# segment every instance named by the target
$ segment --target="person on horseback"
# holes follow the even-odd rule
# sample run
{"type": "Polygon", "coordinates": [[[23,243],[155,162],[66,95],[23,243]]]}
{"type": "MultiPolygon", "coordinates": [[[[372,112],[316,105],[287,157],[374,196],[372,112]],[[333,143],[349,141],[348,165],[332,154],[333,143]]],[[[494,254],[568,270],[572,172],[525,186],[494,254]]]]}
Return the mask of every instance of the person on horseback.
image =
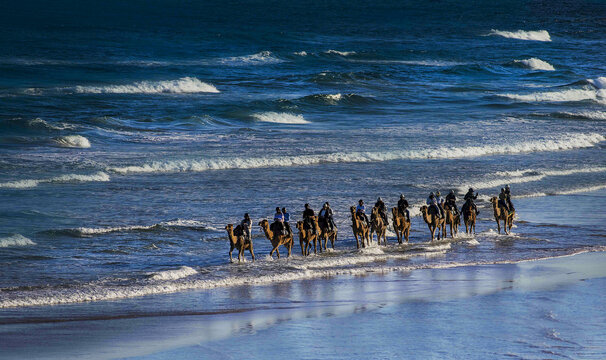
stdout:
{"type": "Polygon", "coordinates": [[[386,206],[381,197],[380,196],[377,200],[377,203],[376,201],[375,206],[378,210],[379,215],[380,215],[386,225],[388,224],[386,206]]]}
{"type": "Polygon", "coordinates": [[[476,213],[478,216],[480,212],[475,204],[474,200],[478,197],[477,191],[474,196],[474,190],[473,188],[469,188],[469,189],[465,196],[464,197],[465,202],[466,200],[464,207],[466,209],[474,209],[476,213]]]}
{"type": "Polygon", "coordinates": [[[407,221],[411,221],[410,220],[409,210],[407,209],[409,205],[408,201],[406,200],[404,194],[401,194],[397,205],[399,213],[406,217],[407,221]]]}
{"type": "Polygon", "coordinates": [[[459,213],[458,209],[456,205],[456,196],[454,190],[451,189],[449,193],[446,197],[445,205],[447,205],[452,209],[453,209],[455,215],[458,215],[459,213]]]}
{"type": "Polygon", "coordinates": [[[511,212],[509,206],[507,202],[507,196],[504,188],[501,188],[501,191],[498,197],[498,206],[505,209],[508,212],[506,213],[510,213],[511,212]]]}
{"type": "Polygon", "coordinates": [[[438,190],[435,195],[436,199],[436,201],[440,210],[441,217],[443,218],[445,217],[444,210],[444,200],[441,196],[440,191],[438,190]]]}
{"type": "Polygon", "coordinates": [[[366,224],[369,224],[370,222],[365,212],[365,208],[364,203],[362,199],[360,199],[359,202],[358,206],[356,208],[356,216],[362,220],[366,222],[366,224]]]}
{"type": "Polygon", "coordinates": [[[506,201],[511,211],[515,211],[515,209],[511,200],[511,195],[510,186],[508,185],[506,185],[505,189],[506,201]]]}
{"type": "Polygon", "coordinates": [[[273,230],[274,232],[278,232],[283,235],[284,235],[285,231],[284,219],[284,215],[279,207],[276,207],[276,212],[274,216],[273,230]]]}
{"type": "Polygon", "coordinates": [[[430,210],[433,209],[433,213],[437,215],[441,218],[442,218],[441,214],[440,209],[437,203],[437,200],[434,193],[432,192],[431,192],[426,202],[426,203],[429,207],[430,210]]]}
{"type": "Polygon", "coordinates": [[[316,234],[316,230],[314,224],[313,226],[313,222],[312,217],[315,216],[315,213],[308,203],[304,204],[305,209],[303,215],[304,229],[309,230],[311,230],[313,234],[316,234]]]}
{"type": "Polygon", "coordinates": [[[252,222],[250,217],[248,213],[244,213],[244,219],[241,221],[240,226],[242,230],[245,237],[245,242],[246,240],[250,241],[251,239],[251,230],[252,222]]]}
{"type": "Polygon", "coordinates": [[[284,224],[288,235],[292,234],[292,230],[289,222],[290,218],[290,214],[287,212],[285,207],[282,207],[282,211],[284,219],[284,224]]]}
{"type": "Polygon", "coordinates": [[[319,219],[320,224],[325,224],[325,226],[330,230],[328,231],[333,231],[335,227],[333,216],[333,212],[328,202],[325,202],[322,209],[320,210],[319,215],[319,219]]]}

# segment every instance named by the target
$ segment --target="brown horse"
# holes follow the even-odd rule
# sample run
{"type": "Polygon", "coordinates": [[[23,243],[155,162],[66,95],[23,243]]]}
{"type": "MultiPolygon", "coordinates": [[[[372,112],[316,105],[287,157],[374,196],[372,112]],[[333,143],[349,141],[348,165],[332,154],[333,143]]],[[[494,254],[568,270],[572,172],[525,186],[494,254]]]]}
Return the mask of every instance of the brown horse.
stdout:
{"type": "Polygon", "coordinates": [[[450,230],[451,238],[457,237],[458,233],[458,227],[460,223],[460,214],[455,214],[453,209],[447,204],[445,204],[444,207],[446,224],[450,225],[450,230]]]}
{"type": "Polygon", "coordinates": [[[438,240],[440,240],[440,232],[442,232],[444,238],[446,238],[446,234],[445,219],[440,218],[438,214],[428,214],[428,207],[424,205],[420,209],[424,220],[427,224],[431,234],[431,241],[435,240],[434,239],[434,235],[437,228],[438,231],[437,236],[438,240]]]}
{"type": "Polygon", "coordinates": [[[288,257],[292,256],[291,255],[293,243],[293,238],[292,233],[288,235],[283,235],[272,232],[269,226],[269,222],[265,219],[258,223],[264,233],[266,237],[271,243],[273,247],[269,255],[272,256],[274,251],[277,253],[277,257],[280,258],[280,255],[278,247],[282,245],[286,247],[288,251],[288,257]]]}
{"type": "Polygon", "coordinates": [[[352,227],[353,233],[356,239],[356,243],[358,250],[360,247],[360,239],[362,247],[370,246],[369,232],[369,228],[367,224],[359,219],[356,213],[355,207],[351,206],[350,209],[352,220],[352,227]]]}
{"type": "Polygon", "coordinates": [[[490,200],[493,206],[494,217],[498,227],[498,233],[500,234],[501,227],[500,222],[502,219],[503,223],[503,229],[505,234],[509,234],[511,230],[513,221],[514,212],[508,214],[505,208],[498,205],[498,201],[497,197],[492,197],[490,200]]]}
{"type": "MultiPolygon", "coordinates": [[[[317,217],[313,216],[312,219],[313,224],[316,229],[315,235],[312,230],[305,229],[303,221],[298,221],[296,226],[299,231],[299,237],[302,254],[304,256],[310,255],[311,245],[313,242],[314,249],[314,253],[317,253],[316,249],[318,238],[318,234],[320,233],[317,221],[317,217]]],[[[321,243],[320,245],[320,251],[321,249],[321,243]]]]}
{"type": "Polygon", "coordinates": [[[329,226],[327,220],[320,225],[319,223],[320,233],[319,239],[320,251],[322,251],[322,246],[326,252],[328,240],[332,241],[331,242],[332,248],[334,251],[334,244],[337,239],[337,234],[338,230],[335,226],[331,231],[329,226]]]}
{"type": "Polygon", "coordinates": [[[474,208],[470,205],[463,212],[464,221],[466,230],[466,234],[471,234],[471,233],[475,234],[476,232],[476,218],[477,214],[474,208]]]}
{"type": "Polygon", "coordinates": [[[238,259],[240,263],[244,258],[244,250],[249,249],[253,262],[255,259],[255,257],[253,249],[253,245],[252,240],[246,240],[245,242],[245,237],[243,235],[237,236],[234,235],[234,229],[233,224],[229,224],[224,228],[227,230],[228,238],[230,242],[230,250],[229,252],[230,262],[233,262],[232,253],[234,249],[238,249],[238,259]]]}
{"type": "Polygon", "coordinates": [[[399,244],[403,244],[402,243],[403,236],[408,244],[409,238],[411,222],[407,220],[405,215],[404,215],[399,212],[397,207],[393,207],[392,210],[393,225],[397,238],[399,244]]]}
{"type": "Polygon", "coordinates": [[[384,220],[381,216],[377,207],[373,207],[371,211],[371,223],[370,238],[372,242],[373,237],[373,233],[376,233],[378,245],[381,245],[381,238],[383,238],[384,245],[387,245],[386,234],[387,224],[385,224],[384,220]]]}

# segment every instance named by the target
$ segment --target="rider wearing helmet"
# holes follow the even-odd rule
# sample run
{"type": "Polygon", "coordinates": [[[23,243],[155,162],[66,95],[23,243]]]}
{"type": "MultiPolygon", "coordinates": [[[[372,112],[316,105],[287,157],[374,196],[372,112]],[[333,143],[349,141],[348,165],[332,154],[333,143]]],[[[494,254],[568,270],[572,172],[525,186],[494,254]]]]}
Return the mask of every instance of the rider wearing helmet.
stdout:
{"type": "Polygon", "coordinates": [[[400,194],[400,198],[398,202],[398,210],[400,213],[401,214],[406,217],[407,221],[410,221],[410,217],[408,209],[407,209],[409,205],[408,201],[405,198],[404,194],[400,194]]]}
{"type": "Polygon", "coordinates": [[[449,206],[452,210],[453,209],[455,215],[457,215],[459,213],[458,209],[456,205],[456,196],[454,190],[451,189],[449,193],[446,197],[446,199],[445,204],[449,206]]]}
{"type": "Polygon", "coordinates": [[[469,189],[465,196],[464,195],[464,199],[466,202],[463,208],[467,208],[469,207],[475,210],[475,211],[478,216],[480,212],[474,202],[474,201],[478,196],[477,191],[474,196],[474,190],[473,188],[469,188],[469,189]]]}

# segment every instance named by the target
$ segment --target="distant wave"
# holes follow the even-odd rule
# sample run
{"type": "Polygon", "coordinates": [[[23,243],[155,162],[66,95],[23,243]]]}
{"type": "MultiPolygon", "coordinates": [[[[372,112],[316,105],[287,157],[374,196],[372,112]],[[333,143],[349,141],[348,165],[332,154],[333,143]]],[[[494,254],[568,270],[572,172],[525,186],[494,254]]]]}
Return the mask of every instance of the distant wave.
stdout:
{"type": "Polygon", "coordinates": [[[328,94],[314,94],[305,96],[299,100],[309,103],[318,104],[322,104],[335,105],[340,103],[352,105],[358,105],[371,103],[377,100],[370,96],[363,96],[356,94],[351,93],[349,94],[333,93],[335,94],[326,93],[328,94]]]}
{"type": "Polygon", "coordinates": [[[36,245],[36,243],[31,240],[30,239],[19,234],[17,234],[7,237],[0,238],[0,248],[3,248],[17,246],[25,246],[36,245]]]}
{"type": "Polygon", "coordinates": [[[306,124],[310,121],[305,120],[303,116],[289,113],[267,112],[262,113],[254,114],[253,113],[252,117],[259,121],[264,122],[286,124],[306,124]]]}
{"type": "Polygon", "coordinates": [[[32,188],[37,186],[41,183],[52,183],[75,182],[105,182],[110,181],[109,175],[104,172],[100,172],[90,175],[68,174],[46,179],[27,179],[8,182],[0,183],[0,188],[24,189],[28,188],[32,188]]]}
{"type": "Polygon", "coordinates": [[[300,52],[295,52],[292,54],[299,56],[306,56],[309,54],[305,51],[298,51],[300,52]]]}
{"type": "Polygon", "coordinates": [[[588,100],[592,100],[601,103],[606,103],[606,89],[602,89],[606,84],[606,77],[600,77],[595,79],[586,79],[583,83],[592,85],[592,87],[586,85],[581,88],[571,88],[562,90],[542,92],[538,92],[527,94],[513,94],[509,93],[501,94],[497,94],[498,96],[505,97],[515,100],[530,102],[571,102],[588,100]]]}
{"type": "Polygon", "coordinates": [[[496,30],[492,29],[489,35],[501,36],[502,37],[523,40],[550,42],[551,40],[549,33],[545,30],[531,31],[518,30],[513,32],[496,30]]]}
{"type": "Polygon", "coordinates": [[[218,229],[195,220],[175,219],[177,220],[166,221],[150,225],[127,225],[121,226],[99,227],[95,228],[87,227],[82,227],[70,229],[54,230],[45,231],[48,233],[69,235],[76,237],[85,237],[120,232],[155,231],[153,230],[170,229],[176,229],[180,228],[185,229],[189,229],[199,231],[218,231],[218,229]]]}
{"type": "Polygon", "coordinates": [[[586,192],[591,192],[606,189],[606,184],[600,185],[584,187],[580,187],[566,190],[561,190],[549,192],[543,192],[533,193],[524,195],[514,196],[517,198],[524,198],[541,197],[548,196],[565,195],[569,195],[586,192]]]}
{"type": "Polygon", "coordinates": [[[198,273],[196,270],[190,267],[186,266],[182,266],[180,269],[162,271],[152,274],[151,278],[154,280],[164,281],[169,280],[176,280],[187,277],[198,273]]]}
{"type": "Polygon", "coordinates": [[[583,111],[579,112],[566,112],[556,113],[559,115],[563,115],[566,117],[585,119],[594,120],[606,120],[606,111],[583,111]]]}
{"type": "Polygon", "coordinates": [[[160,162],[152,162],[147,164],[108,168],[107,170],[122,174],[137,173],[158,173],[191,171],[195,172],[212,170],[275,167],[302,166],[329,163],[375,162],[410,159],[448,159],[472,157],[492,155],[565,150],[592,147],[606,139],[603,135],[596,133],[567,133],[556,136],[548,137],[540,140],[528,141],[506,144],[495,144],[480,146],[454,147],[445,147],[426,149],[398,151],[336,153],[309,155],[274,157],[252,158],[237,158],[190,160],[180,160],[160,162]]]}
{"type": "Polygon", "coordinates": [[[581,168],[558,170],[542,170],[530,169],[496,172],[496,173],[485,176],[490,179],[473,183],[470,185],[461,186],[459,191],[465,191],[468,187],[472,187],[476,189],[483,189],[494,188],[510,184],[516,184],[540,181],[547,177],[554,176],[563,176],[588,173],[599,173],[606,172],[606,167],[584,167],[586,168],[581,168]]]}
{"type": "Polygon", "coordinates": [[[354,51],[339,51],[331,49],[324,52],[325,54],[329,54],[343,56],[348,56],[356,54],[356,52],[354,51]]]}
{"type": "Polygon", "coordinates": [[[176,94],[181,93],[219,93],[216,87],[210,84],[203,82],[196,78],[190,77],[184,77],[176,80],[158,81],[142,81],[127,85],[90,86],[79,86],[75,87],[75,93],[96,94],[153,94],[172,93],[176,94]]]}
{"type": "Polygon", "coordinates": [[[78,135],[70,135],[66,136],[62,136],[54,139],[54,142],[58,145],[62,147],[75,148],[90,148],[91,145],[88,139],[82,136],[78,135]]]}
{"type": "Polygon", "coordinates": [[[515,63],[519,63],[530,69],[535,70],[553,71],[556,69],[550,64],[540,59],[536,58],[528,58],[530,59],[518,60],[514,60],[515,63]]]}
{"type": "Polygon", "coordinates": [[[228,65],[257,65],[270,64],[281,63],[286,61],[276,57],[269,51],[262,51],[256,54],[240,56],[231,57],[220,59],[220,63],[228,65]]]}

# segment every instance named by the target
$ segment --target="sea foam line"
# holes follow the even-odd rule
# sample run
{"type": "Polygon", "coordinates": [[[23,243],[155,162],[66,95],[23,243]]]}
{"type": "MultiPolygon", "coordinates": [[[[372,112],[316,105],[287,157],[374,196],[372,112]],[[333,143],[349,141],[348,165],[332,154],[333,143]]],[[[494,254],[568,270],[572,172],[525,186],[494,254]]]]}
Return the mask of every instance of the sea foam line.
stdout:
{"type": "Polygon", "coordinates": [[[530,69],[535,70],[554,71],[555,69],[552,65],[547,62],[537,58],[531,58],[527,59],[519,60],[514,60],[515,63],[519,63],[530,69]]]}
{"type": "Polygon", "coordinates": [[[196,78],[192,77],[184,77],[176,80],[156,81],[143,81],[125,85],[90,86],[79,86],[75,87],[75,93],[96,94],[154,94],[171,93],[175,94],[182,93],[219,93],[216,87],[210,84],[203,82],[196,78]]]}
{"type": "Polygon", "coordinates": [[[108,174],[104,172],[98,172],[98,173],[89,175],[73,174],[68,174],[46,179],[27,179],[8,182],[0,183],[0,188],[22,189],[31,188],[35,187],[42,183],[52,183],[75,182],[106,182],[111,180],[108,174]]]}
{"type": "Polygon", "coordinates": [[[19,234],[15,234],[8,237],[0,238],[0,248],[10,247],[15,246],[26,246],[35,245],[37,244],[30,239],[26,237],[19,234]]]}
{"type": "Polygon", "coordinates": [[[530,31],[518,30],[513,32],[509,31],[504,31],[492,29],[488,35],[500,36],[502,37],[523,40],[537,41],[550,42],[551,40],[550,34],[546,30],[530,31]]]}
{"type": "Polygon", "coordinates": [[[253,113],[252,117],[259,121],[264,122],[274,123],[289,124],[305,124],[310,123],[301,115],[289,113],[267,112],[260,113],[254,114],[253,113]]]}
{"type": "Polygon", "coordinates": [[[460,147],[447,147],[400,151],[335,153],[311,155],[251,158],[234,158],[216,159],[160,161],[145,164],[109,168],[106,170],[121,174],[150,173],[185,172],[198,172],[212,170],[235,169],[245,169],[275,167],[304,166],[326,163],[353,163],[376,162],[411,159],[452,159],[493,155],[565,150],[592,147],[606,139],[603,135],[596,133],[566,133],[559,135],[538,140],[508,144],[460,147]]]}

